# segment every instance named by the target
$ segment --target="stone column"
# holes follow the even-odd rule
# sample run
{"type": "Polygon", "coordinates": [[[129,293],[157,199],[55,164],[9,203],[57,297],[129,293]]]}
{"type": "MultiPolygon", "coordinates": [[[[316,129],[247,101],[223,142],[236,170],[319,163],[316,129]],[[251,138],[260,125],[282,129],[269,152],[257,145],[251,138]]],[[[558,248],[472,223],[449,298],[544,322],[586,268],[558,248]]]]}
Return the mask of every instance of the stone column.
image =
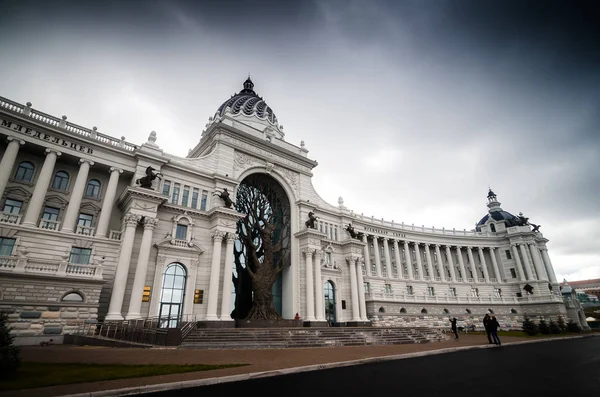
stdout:
{"type": "Polygon", "coordinates": [[[502,282],[502,278],[499,269],[496,256],[495,248],[491,247],[489,249],[492,262],[493,268],[497,282],[500,283],[502,282]]]}
{"type": "Polygon", "coordinates": [[[433,264],[431,256],[430,248],[430,244],[426,243],[425,242],[425,247],[424,247],[426,255],[427,262],[430,280],[435,280],[435,277],[433,268],[433,264]]]}
{"type": "Polygon", "coordinates": [[[454,268],[454,264],[453,260],[450,246],[446,245],[446,254],[448,259],[448,263],[450,272],[450,275],[452,282],[456,282],[456,274],[454,268]]]}
{"type": "Polygon", "coordinates": [[[400,254],[399,249],[398,241],[394,239],[391,241],[393,242],[394,256],[394,261],[395,259],[396,266],[398,273],[398,278],[402,279],[403,277],[402,263],[400,254]]]}
{"type": "Polygon", "coordinates": [[[367,235],[363,235],[362,241],[365,243],[364,250],[365,269],[368,276],[371,276],[371,264],[369,252],[369,247],[367,235]]]}
{"type": "Polygon", "coordinates": [[[107,315],[105,321],[119,321],[124,320],[121,311],[129,270],[136,229],[141,216],[129,213],[124,216],[125,230],[122,241],[114,279],[113,287],[107,315]]]}
{"type": "Polygon", "coordinates": [[[439,244],[435,244],[435,251],[437,259],[437,267],[440,277],[441,281],[445,281],[446,277],[445,270],[444,272],[443,262],[440,250],[440,246],[439,244]]]}
{"type": "Polygon", "coordinates": [[[411,253],[410,252],[408,243],[405,239],[404,242],[404,248],[405,256],[408,272],[408,276],[409,280],[414,280],[413,269],[411,257],[411,253]]]}
{"type": "Polygon", "coordinates": [[[515,261],[517,265],[517,268],[519,275],[521,281],[526,281],[526,276],[521,262],[516,244],[511,244],[511,247],[515,261]]]}
{"type": "Polygon", "coordinates": [[[7,139],[8,143],[0,164],[0,170],[3,170],[0,173],[0,198],[2,198],[4,191],[6,187],[14,166],[20,146],[25,144],[25,142],[21,140],[9,136],[7,139]]]}
{"type": "Polygon", "coordinates": [[[556,284],[557,280],[553,269],[551,261],[548,254],[548,249],[544,247],[544,248],[541,249],[542,256],[545,267],[550,280],[549,280],[552,284],[556,284]]]}
{"type": "Polygon", "coordinates": [[[74,232],[76,228],[76,224],[84,191],[87,185],[88,176],[90,167],[94,164],[92,161],[84,159],[79,159],[80,166],[70,197],[69,203],[63,221],[61,230],[65,232],[74,232]]]}
{"type": "Polygon", "coordinates": [[[42,208],[48,188],[52,178],[55,165],[57,159],[61,154],[60,152],[46,148],[46,157],[43,165],[35,184],[34,190],[28,205],[26,213],[22,224],[29,226],[37,226],[42,208]]]}
{"type": "Polygon", "coordinates": [[[462,246],[457,246],[456,248],[457,250],[459,266],[461,271],[462,277],[462,282],[467,282],[468,277],[464,263],[464,261],[462,253],[462,246]]]}
{"type": "Polygon", "coordinates": [[[322,280],[321,269],[322,263],[323,251],[317,250],[315,253],[315,259],[314,263],[315,269],[314,276],[315,274],[315,297],[316,317],[316,321],[325,321],[324,302],[324,288],[322,280]]]}
{"type": "Polygon", "coordinates": [[[524,267],[527,273],[527,280],[534,280],[533,273],[529,259],[527,253],[526,244],[519,244],[520,252],[521,252],[524,264],[524,267]]]}
{"type": "Polygon", "coordinates": [[[232,233],[227,233],[226,246],[224,270],[224,274],[222,288],[221,311],[221,315],[220,317],[221,321],[234,321],[231,317],[231,294],[233,281],[232,280],[233,253],[234,249],[234,244],[237,238],[236,234],[232,233]]]}
{"type": "Polygon", "coordinates": [[[425,274],[419,247],[419,243],[415,242],[414,243],[416,260],[418,269],[419,270],[420,280],[424,280],[425,274]]]}
{"type": "Polygon", "coordinates": [[[384,237],[383,239],[384,255],[386,269],[387,277],[391,279],[391,261],[389,248],[388,239],[384,237]]]}
{"type": "Polygon", "coordinates": [[[479,282],[479,278],[478,276],[476,267],[472,252],[472,247],[467,247],[467,255],[469,260],[471,271],[473,274],[473,278],[474,282],[479,282]]]}
{"type": "Polygon", "coordinates": [[[147,271],[152,244],[153,231],[158,222],[158,218],[153,218],[145,217],[143,221],[144,228],[133,284],[128,311],[128,312],[125,318],[128,320],[142,318],[141,312],[141,308],[143,292],[146,279],[147,271]]]}
{"type": "Polygon", "coordinates": [[[490,282],[489,275],[486,262],[484,256],[483,248],[482,247],[478,247],[478,251],[482,269],[484,276],[485,282],[488,283],[490,282]]]}
{"type": "Polygon", "coordinates": [[[538,280],[545,281],[549,280],[542,262],[538,247],[536,243],[532,242],[533,243],[529,243],[529,246],[538,278],[538,280]]]}
{"type": "Polygon", "coordinates": [[[366,309],[366,301],[364,287],[364,280],[362,272],[362,265],[359,259],[356,272],[357,276],[358,290],[358,294],[360,310],[360,315],[361,321],[368,321],[366,309]]]}
{"type": "Polygon", "coordinates": [[[347,257],[346,259],[349,265],[350,269],[350,276],[352,307],[352,321],[360,321],[360,315],[359,304],[358,291],[356,271],[356,263],[357,259],[353,257],[347,257]]]}
{"type": "Polygon", "coordinates": [[[106,188],[101,210],[96,229],[96,236],[105,237],[107,236],[108,228],[117,191],[119,174],[120,174],[124,171],[118,168],[110,167],[110,176],[108,184],[106,188]]]}
{"type": "Polygon", "coordinates": [[[219,294],[219,287],[218,289],[220,275],[221,259],[222,241],[226,234],[224,231],[216,230],[212,233],[213,245],[211,265],[211,270],[209,280],[209,292],[206,319],[208,321],[218,321],[217,310],[219,294]]]}
{"type": "Polygon", "coordinates": [[[380,250],[378,244],[378,237],[376,236],[372,236],[372,239],[374,247],[374,251],[376,266],[377,275],[378,277],[382,277],[381,265],[381,261],[380,250]]]}
{"type": "Polygon", "coordinates": [[[304,251],[306,262],[306,300],[307,306],[306,321],[315,321],[314,310],[314,287],[313,264],[312,260],[314,251],[313,249],[305,249],[304,251]]]}

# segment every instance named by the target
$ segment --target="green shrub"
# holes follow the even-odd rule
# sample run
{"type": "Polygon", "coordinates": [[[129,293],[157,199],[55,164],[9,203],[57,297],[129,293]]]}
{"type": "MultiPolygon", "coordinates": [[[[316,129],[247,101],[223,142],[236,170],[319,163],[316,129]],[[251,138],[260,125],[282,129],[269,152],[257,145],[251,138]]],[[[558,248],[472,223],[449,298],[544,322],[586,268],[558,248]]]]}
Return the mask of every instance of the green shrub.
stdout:
{"type": "Polygon", "coordinates": [[[14,340],[14,336],[10,334],[11,328],[8,327],[8,317],[6,313],[0,312],[0,378],[9,378],[17,371],[20,365],[20,349],[13,344],[14,340]]]}
{"type": "Polygon", "coordinates": [[[579,325],[575,323],[574,323],[572,319],[570,319],[567,325],[567,331],[570,332],[577,333],[581,332],[581,329],[579,325]]]}
{"type": "Polygon", "coordinates": [[[561,332],[562,333],[566,332],[567,328],[566,324],[563,317],[561,316],[559,316],[558,319],[558,326],[561,332]]]}
{"type": "Polygon", "coordinates": [[[532,336],[536,335],[539,332],[538,327],[532,320],[527,317],[525,317],[523,323],[523,330],[527,335],[532,336]]]}
{"type": "Polygon", "coordinates": [[[561,332],[561,330],[558,324],[558,323],[553,320],[550,320],[549,325],[550,333],[553,334],[560,334],[561,332]]]}
{"type": "Polygon", "coordinates": [[[542,318],[539,322],[538,327],[540,333],[546,335],[547,335],[551,333],[548,323],[546,323],[545,319],[542,318]]]}

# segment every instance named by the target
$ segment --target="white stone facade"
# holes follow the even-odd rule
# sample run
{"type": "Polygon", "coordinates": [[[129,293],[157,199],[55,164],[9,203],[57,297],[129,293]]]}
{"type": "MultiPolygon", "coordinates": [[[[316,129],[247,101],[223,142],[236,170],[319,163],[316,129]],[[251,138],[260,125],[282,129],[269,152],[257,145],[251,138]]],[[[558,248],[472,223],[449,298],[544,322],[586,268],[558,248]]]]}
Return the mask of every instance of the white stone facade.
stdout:
{"type": "Polygon", "coordinates": [[[185,158],[164,153],[156,143],[156,133],[151,133],[146,143],[136,145],[66,121],[0,97],[0,204],[4,210],[0,217],[0,310],[7,311],[18,335],[65,334],[85,322],[159,317],[161,308],[168,307],[172,314],[193,316],[200,321],[229,321],[232,298],[230,278],[238,212],[224,207],[221,199],[213,194],[227,188],[235,199],[236,186],[247,176],[256,173],[269,175],[283,186],[291,206],[291,258],[282,275],[282,316],[291,320],[297,312],[306,321],[348,323],[372,322],[375,326],[422,324],[446,326],[448,316],[475,322],[487,311],[494,311],[506,327],[513,327],[523,314],[548,317],[566,314],[543,235],[527,225],[511,226],[494,195],[488,198],[490,215],[503,213],[505,218],[491,216],[474,231],[426,228],[364,217],[344,207],[341,197],[337,206],[325,202],[312,187],[311,178],[316,162],[308,157],[308,149],[288,143],[270,108],[254,94],[252,82],[246,81],[243,91],[225,103],[210,120],[198,143],[185,158]],[[137,182],[150,166],[162,174],[149,190],[140,187],[137,182]],[[326,308],[324,285],[329,282],[335,297],[326,308]],[[304,225],[310,211],[318,217],[314,229],[304,225]],[[350,223],[361,236],[353,239],[345,228],[350,223]],[[175,281],[169,293],[162,291],[167,279],[175,281]],[[167,293],[177,305],[163,305],[167,293]],[[524,293],[525,285],[533,286],[533,294],[524,293]]]}

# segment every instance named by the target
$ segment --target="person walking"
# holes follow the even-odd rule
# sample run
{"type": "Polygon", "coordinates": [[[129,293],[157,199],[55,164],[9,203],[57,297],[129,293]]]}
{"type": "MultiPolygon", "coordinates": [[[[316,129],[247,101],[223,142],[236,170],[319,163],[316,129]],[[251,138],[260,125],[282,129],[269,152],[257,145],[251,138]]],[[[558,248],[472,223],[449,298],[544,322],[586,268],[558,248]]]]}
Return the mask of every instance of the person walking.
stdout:
{"type": "Polygon", "coordinates": [[[451,320],[450,318],[452,332],[455,334],[455,340],[458,340],[459,338],[457,330],[457,320],[456,318],[452,318],[451,320]]]}
{"type": "Polygon", "coordinates": [[[490,313],[486,313],[483,320],[483,324],[487,335],[487,337],[489,344],[493,344],[493,343],[489,329],[489,323],[491,318],[489,314],[490,313]]]}
{"type": "Polygon", "coordinates": [[[495,344],[499,346],[501,343],[499,338],[497,334],[498,329],[500,325],[495,316],[491,316],[488,322],[489,332],[495,344]]]}

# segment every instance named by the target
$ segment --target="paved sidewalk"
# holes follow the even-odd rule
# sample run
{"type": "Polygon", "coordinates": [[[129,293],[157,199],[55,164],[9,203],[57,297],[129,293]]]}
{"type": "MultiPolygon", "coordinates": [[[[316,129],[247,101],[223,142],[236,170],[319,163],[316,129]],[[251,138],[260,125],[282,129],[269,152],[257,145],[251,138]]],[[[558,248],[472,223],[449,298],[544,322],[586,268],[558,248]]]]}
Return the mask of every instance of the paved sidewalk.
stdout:
{"type": "MultiPolygon", "coordinates": [[[[337,363],[371,358],[467,347],[488,345],[486,336],[463,334],[458,342],[452,339],[440,342],[419,344],[300,349],[195,350],[194,349],[158,348],[148,349],[58,345],[46,347],[23,347],[22,352],[23,361],[67,363],[99,363],[146,364],[232,364],[237,363],[250,364],[242,367],[178,374],[67,385],[0,393],[3,397],[48,397],[149,385],[197,380],[280,370],[313,365],[337,363]]],[[[503,344],[532,340],[532,338],[510,337],[502,337],[503,344]]]]}

